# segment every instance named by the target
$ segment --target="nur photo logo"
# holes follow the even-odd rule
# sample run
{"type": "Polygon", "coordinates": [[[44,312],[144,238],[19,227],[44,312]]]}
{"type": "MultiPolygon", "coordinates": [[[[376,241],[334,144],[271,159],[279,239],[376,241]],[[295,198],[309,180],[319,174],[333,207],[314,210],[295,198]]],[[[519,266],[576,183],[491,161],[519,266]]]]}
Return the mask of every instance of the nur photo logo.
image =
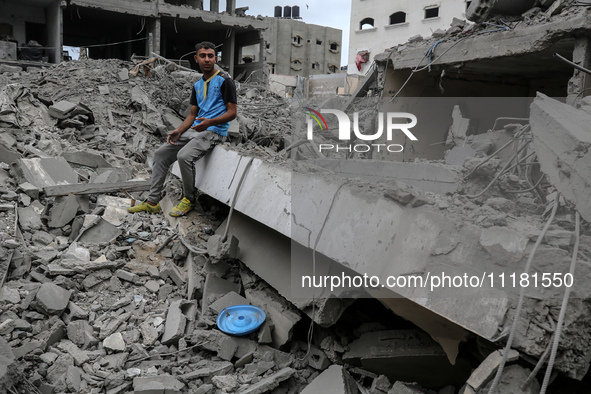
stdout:
{"type": "MultiPolygon", "coordinates": [[[[319,152],[326,151],[344,151],[362,153],[375,149],[379,152],[383,149],[391,153],[398,153],[404,151],[404,146],[398,143],[394,143],[395,132],[401,131],[407,138],[413,141],[418,141],[417,137],[409,130],[416,126],[418,121],[416,116],[410,113],[402,112],[378,112],[378,126],[376,131],[372,134],[365,132],[364,134],[359,127],[359,112],[353,112],[353,122],[345,112],[334,109],[324,109],[317,111],[308,107],[304,107],[305,114],[309,116],[307,120],[307,140],[313,140],[314,130],[314,124],[317,124],[321,132],[329,132],[328,126],[326,121],[322,114],[330,114],[336,116],[338,123],[338,139],[347,145],[343,145],[330,143],[322,143],[318,145],[319,152]],[[373,143],[351,143],[358,140],[375,142],[373,143]],[[378,140],[383,139],[384,133],[386,143],[377,143],[378,140]]],[[[400,137],[398,132],[396,137],[400,137]]]]}

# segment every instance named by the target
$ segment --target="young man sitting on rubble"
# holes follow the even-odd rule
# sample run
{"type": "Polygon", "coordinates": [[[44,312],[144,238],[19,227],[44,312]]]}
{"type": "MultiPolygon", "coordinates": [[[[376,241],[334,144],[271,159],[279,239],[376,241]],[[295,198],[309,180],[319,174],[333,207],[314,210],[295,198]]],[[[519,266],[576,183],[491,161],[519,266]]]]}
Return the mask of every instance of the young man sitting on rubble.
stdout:
{"type": "Polygon", "coordinates": [[[159,203],[165,179],[172,164],[178,160],[183,186],[183,198],[172,210],[169,214],[176,217],[184,215],[191,211],[195,205],[195,162],[201,158],[218,144],[225,141],[230,121],[236,118],[237,110],[236,88],[231,78],[225,73],[214,68],[217,58],[215,50],[215,45],[210,42],[201,42],[195,46],[196,53],[195,59],[203,74],[202,78],[194,84],[190,100],[191,106],[190,113],[179,127],[169,132],[166,143],[155,151],[150,191],[147,200],[127,210],[131,212],[139,212],[158,213],[161,209],[159,203]]]}

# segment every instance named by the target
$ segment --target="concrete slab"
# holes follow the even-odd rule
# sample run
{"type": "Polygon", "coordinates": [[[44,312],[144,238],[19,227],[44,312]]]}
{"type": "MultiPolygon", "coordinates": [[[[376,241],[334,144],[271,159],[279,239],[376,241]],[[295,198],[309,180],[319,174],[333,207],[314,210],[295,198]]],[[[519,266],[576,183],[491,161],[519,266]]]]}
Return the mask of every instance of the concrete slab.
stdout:
{"type": "Polygon", "coordinates": [[[332,365],[313,380],[300,394],[315,394],[319,393],[326,394],[355,394],[359,393],[355,380],[350,375],[341,365],[332,365]]]}
{"type": "Polygon", "coordinates": [[[100,217],[97,224],[86,230],[78,239],[79,242],[93,243],[97,244],[110,242],[114,239],[121,234],[121,230],[117,227],[112,224],[101,218],[100,217]]]}
{"type": "Polygon", "coordinates": [[[206,313],[208,310],[210,304],[222,296],[228,293],[233,292],[240,293],[241,285],[227,280],[219,277],[213,274],[208,274],[206,278],[203,291],[202,306],[202,313],[206,313]]]}
{"type": "Polygon", "coordinates": [[[79,151],[75,152],[64,152],[60,155],[63,157],[70,163],[82,166],[93,168],[104,167],[112,167],[110,163],[105,159],[101,155],[90,152],[84,151],[79,151]]]}
{"type": "Polygon", "coordinates": [[[28,182],[40,189],[49,186],[78,183],[78,174],[74,171],[63,157],[56,158],[44,158],[20,159],[16,161],[17,172],[28,182]]]}
{"type": "Polygon", "coordinates": [[[589,197],[589,185],[591,185],[591,152],[588,148],[591,143],[591,134],[588,127],[591,122],[591,115],[539,93],[531,106],[530,119],[536,153],[538,157],[542,171],[546,174],[550,183],[558,189],[565,198],[574,203],[582,217],[587,221],[591,221],[591,201],[589,197]]]}
{"type": "Polygon", "coordinates": [[[48,222],[48,226],[51,228],[61,228],[72,221],[75,217],[80,206],[78,200],[78,198],[74,195],[70,195],[65,197],[55,204],[52,208],[50,212],[50,216],[48,222]]]}

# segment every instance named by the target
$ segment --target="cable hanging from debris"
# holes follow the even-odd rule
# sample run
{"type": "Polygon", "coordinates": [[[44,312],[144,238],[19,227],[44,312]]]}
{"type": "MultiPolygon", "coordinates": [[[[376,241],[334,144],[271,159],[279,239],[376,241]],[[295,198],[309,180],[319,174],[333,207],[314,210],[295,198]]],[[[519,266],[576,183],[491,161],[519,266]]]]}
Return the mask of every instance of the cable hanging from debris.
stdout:
{"type": "MultiPolygon", "coordinates": [[[[572,286],[566,286],[565,293],[562,302],[555,333],[550,356],[540,392],[540,394],[545,394],[548,386],[558,347],[568,302],[572,288],[572,286]]],[[[575,272],[580,239],[580,215],[577,210],[575,221],[575,241],[573,253],[569,270],[569,274],[573,277],[575,272]]]]}
{"type": "MultiPolygon", "coordinates": [[[[103,47],[117,45],[133,42],[147,40],[148,38],[149,37],[144,37],[142,38],[135,39],[111,43],[102,44],[86,45],[80,45],[79,47],[89,48],[98,47],[103,47]]],[[[40,47],[38,48],[49,49],[58,49],[62,47],[40,47]]],[[[19,47],[20,50],[23,47],[19,47]]]]}
{"type": "Polygon", "coordinates": [[[555,52],[553,56],[558,59],[565,63],[570,65],[578,70],[586,73],[591,75],[591,70],[590,70],[579,65],[565,58],[559,54],[555,52]]]}
{"type": "Polygon", "coordinates": [[[138,35],[144,30],[145,24],[145,17],[142,17],[141,20],[141,28],[139,32],[135,34],[138,35]]]}
{"type": "MultiPolygon", "coordinates": [[[[502,353],[502,358],[490,388],[487,394],[494,394],[499,382],[506,364],[517,329],[517,327],[524,301],[525,295],[525,287],[521,285],[518,301],[509,335],[506,345],[502,353]]],[[[533,259],[536,252],[551,224],[555,216],[558,209],[560,197],[560,193],[557,192],[555,198],[551,214],[538,237],[534,246],[531,251],[524,269],[524,274],[529,274],[533,259]]]]}
{"type": "MultiPolygon", "coordinates": [[[[481,192],[475,195],[465,195],[465,197],[470,198],[477,198],[483,195],[501,176],[510,170],[509,166],[514,160],[518,158],[519,153],[520,153],[528,146],[530,142],[528,141],[521,146],[518,150],[507,162],[504,166],[497,174],[481,192]]],[[[517,163],[513,168],[519,164],[519,159],[517,163]]]]}

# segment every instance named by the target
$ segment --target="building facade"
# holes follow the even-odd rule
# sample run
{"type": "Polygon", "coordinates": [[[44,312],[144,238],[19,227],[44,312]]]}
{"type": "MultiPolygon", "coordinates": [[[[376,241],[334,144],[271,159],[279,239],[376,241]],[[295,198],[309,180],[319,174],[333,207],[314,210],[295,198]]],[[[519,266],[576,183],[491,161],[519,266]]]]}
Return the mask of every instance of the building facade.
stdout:
{"type": "Polygon", "coordinates": [[[263,36],[265,48],[264,54],[269,74],[275,74],[292,76],[299,75],[305,77],[320,74],[340,73],[340,67],[342,35],[342,31],[334,28],[305,23],[301,20],[281,18],[266,18],[269,23],[269,28],[263,31],[263,36]]]}
{"type": "Polygon", "coordinates": [[[398,0],[394,1],[382,0],[352,0],[350,30],[348,72],[354,74],[365,74],[369,68],[375,55],[383,52],[389,48],[406,42],[409,38],[418,35],[427,38],[438,29],[448,29],[454,17],[464,19],[466,9],[470,2],[466,0],[398,0]],[[356,62],[359,54],[366,62],[356,62]]]}

